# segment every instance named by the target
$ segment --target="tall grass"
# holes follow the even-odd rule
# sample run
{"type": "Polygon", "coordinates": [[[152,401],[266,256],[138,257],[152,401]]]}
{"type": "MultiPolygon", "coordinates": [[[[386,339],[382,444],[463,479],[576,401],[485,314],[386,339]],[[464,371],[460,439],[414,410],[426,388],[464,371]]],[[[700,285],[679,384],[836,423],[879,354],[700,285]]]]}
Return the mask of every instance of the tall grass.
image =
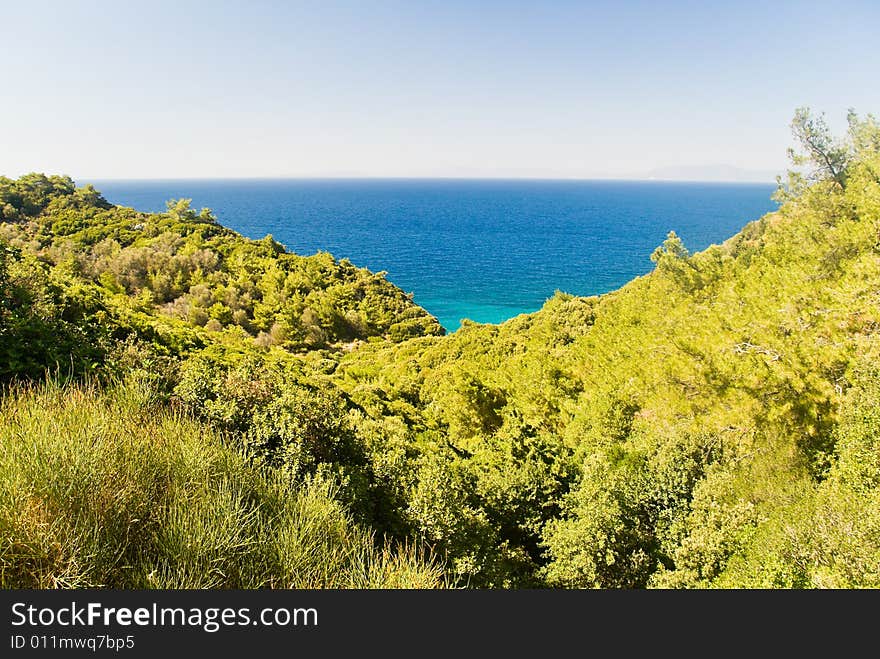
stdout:
{"type": "Polygon", "coordinates": [[[136,588],[417,588],[442,586],[442,570],[420,551],[411,547],[378,546],[370,532],[354,524],[326,484],[317,483],[292,491],[280,478],[257,469],[208,427],[152,402],[149,390],[130,383],[102,391],[91,385],[65,386],[53,382],[7,389],[0,404],[0,588],[72,588],[95,587],[136,588]]]}

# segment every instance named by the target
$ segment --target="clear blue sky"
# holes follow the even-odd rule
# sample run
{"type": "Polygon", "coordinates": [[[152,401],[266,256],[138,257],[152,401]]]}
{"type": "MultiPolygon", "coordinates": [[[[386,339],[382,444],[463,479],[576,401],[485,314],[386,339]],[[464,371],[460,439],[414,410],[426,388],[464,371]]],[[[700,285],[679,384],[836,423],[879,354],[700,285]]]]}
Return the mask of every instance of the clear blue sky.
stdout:
{"type": "Polygon", "coordinates": [[[4,61],[0,99],[0,174],[15,176],[30,171],[72,174],[76,178],[141,178],[287,176],[501,176],[578,177],[628,176],[658,167],[723,163],[749,169],[783,169],[792,112],[800,104],[825,111],[835,128],[843,124],[847,107],[880,115],[880,2],[711,2],[491,2],[487,1],[403,2],[101,2],[0,0],[0,52],[4,61]]]}

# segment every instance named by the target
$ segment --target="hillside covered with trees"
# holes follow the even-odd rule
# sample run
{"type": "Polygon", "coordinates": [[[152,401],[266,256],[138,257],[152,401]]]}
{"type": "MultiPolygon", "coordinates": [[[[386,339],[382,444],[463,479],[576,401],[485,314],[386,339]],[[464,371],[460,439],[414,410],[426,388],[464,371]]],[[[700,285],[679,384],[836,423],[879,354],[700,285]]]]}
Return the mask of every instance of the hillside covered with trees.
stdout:
{"type": "Polygon", "coordinates": [[[289,253],[269,236],[253,242],[221,226],[209,211],[177,199],[160,215],[112,206],[95,190],[59,176],[0,178],[0,583],[4,587],[566,587],[585,588],[878,587],[880,574],[880,123],[850,114],[848,135],[835,140],[822,119],[799,109],[793,121],[795,170],[779,186],[780,207],[719,245],[692,255],[673,232],[653,254],[654,271],[607,295],[583,298],[557,292],[541,310],[494,326],[467,322],[452,335],[385,278],[323,253],[305,257],[289,253]]]}

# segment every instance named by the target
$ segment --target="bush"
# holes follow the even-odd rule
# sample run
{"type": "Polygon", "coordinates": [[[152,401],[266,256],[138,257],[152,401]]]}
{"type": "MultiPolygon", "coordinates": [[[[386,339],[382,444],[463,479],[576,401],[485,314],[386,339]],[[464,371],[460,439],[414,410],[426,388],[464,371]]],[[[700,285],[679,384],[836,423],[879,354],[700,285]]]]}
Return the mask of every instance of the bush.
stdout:
{"type": "Polygon", "coordinates": [[[0,588],[263,588],[439,587],[441,569],[414,546],[396,548],[376,542],[372,534],[354,524],[326,485],[317,480],[300,489],[291,489],[284,479],[258,470],[204,425],[156,406],[142,388],[123,384],[101,394],[92,387],[62,387],[52,383],[9,391],[0,409],[0,588]]]}

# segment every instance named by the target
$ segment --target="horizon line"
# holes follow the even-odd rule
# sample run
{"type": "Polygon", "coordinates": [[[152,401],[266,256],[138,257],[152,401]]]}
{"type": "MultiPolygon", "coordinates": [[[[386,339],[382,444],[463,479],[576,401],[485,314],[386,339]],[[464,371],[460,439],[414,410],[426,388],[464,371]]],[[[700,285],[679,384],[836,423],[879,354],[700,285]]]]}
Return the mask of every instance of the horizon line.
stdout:
{"type": "Polygon", "coordinates": [[[628,182],[753,184],[774,185],[775,181],[767,179],[751,179],[747,180],[727,179],[698,179],[651,177],[564,177],[540,176],[382,176],[360,175],[282,175],[278,176],[192,176],[170,177],[139,177],[71,176],[75,181],[116,182],[130,181],[153,182],[176,181],[342,181],[438,181],[442,180],[455,181],[537,181],[560,182],[628,182]]]}

